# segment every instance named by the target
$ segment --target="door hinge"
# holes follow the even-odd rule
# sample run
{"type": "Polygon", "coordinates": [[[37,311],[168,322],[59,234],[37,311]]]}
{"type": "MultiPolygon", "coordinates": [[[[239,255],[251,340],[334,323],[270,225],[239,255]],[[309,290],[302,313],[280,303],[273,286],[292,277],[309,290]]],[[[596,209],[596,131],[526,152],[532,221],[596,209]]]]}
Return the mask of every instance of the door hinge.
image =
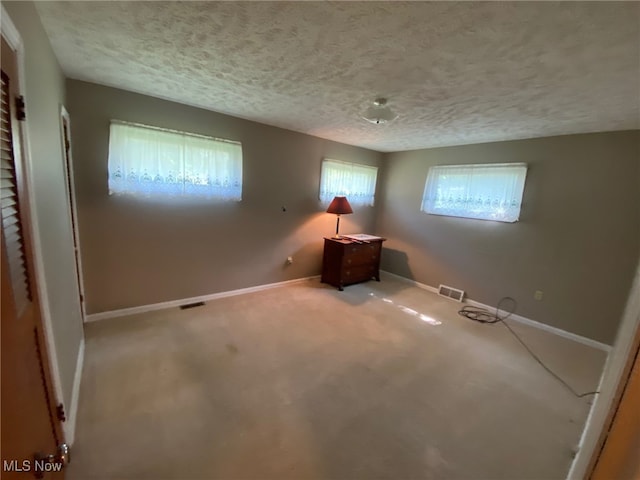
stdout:
{"type": "Polygon", "coordinates": [[[16,97],[16,116],[19,121],[23,121],[26,119],[25,104],[24,96],[20,96],[16,97]]]}
{"type": "Polygon", "coordinates": [[[57,417],[59,421],[64,422],[66,421],[66,418],[64,409],[64,405],[61,403],[57,405],[56,409],[57,417]]]}

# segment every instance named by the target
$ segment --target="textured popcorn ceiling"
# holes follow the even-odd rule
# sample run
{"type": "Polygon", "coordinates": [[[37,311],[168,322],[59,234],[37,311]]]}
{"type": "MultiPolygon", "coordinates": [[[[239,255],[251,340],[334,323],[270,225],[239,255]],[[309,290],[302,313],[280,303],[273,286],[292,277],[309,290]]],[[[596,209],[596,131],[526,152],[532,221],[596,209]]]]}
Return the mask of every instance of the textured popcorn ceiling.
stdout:
{"type": "Polygon", "coordinates": [[[544,2],[534,3],[310,2],[37,2],[37,9],[66,76],[155,96],[379,151],[393,151],[584,132],[640,128],[640,3],[544,2]],[[359,118],[369,104],[378,95],[389,97],[389,106],[400,115],[396,122],[376,127],[359,118]]]}

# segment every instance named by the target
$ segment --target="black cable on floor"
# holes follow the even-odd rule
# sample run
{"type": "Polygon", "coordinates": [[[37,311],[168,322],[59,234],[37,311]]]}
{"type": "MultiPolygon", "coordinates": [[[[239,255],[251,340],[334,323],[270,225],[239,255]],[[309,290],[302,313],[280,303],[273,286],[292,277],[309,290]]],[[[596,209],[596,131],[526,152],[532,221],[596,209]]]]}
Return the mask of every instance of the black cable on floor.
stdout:
{"type": "Polygon", "coordinates": [[[458,313],[463,316],[477,322],[491,324],[498,323],[502,323],[526,350],[531,356],[535,360],[550,374],[568,389],[572,394],[578,398],[582,398],[586,396],[598,394],[599,391],[586,392],[581,394],[577,392],[564,380],[547,366],[530,348],[521,338],[505,321],[508,318],[516,311],[517,303],[512,297],[503,297],[498,303],[495,314],[483,308],[468,306],[463,307],[458,313]],[[512,308],[508,310],[501,309],[500,307],[505,302],[512,302],[512,308]],[[503,318],[499,316],[500,309],[508,312],[503,318]]]}

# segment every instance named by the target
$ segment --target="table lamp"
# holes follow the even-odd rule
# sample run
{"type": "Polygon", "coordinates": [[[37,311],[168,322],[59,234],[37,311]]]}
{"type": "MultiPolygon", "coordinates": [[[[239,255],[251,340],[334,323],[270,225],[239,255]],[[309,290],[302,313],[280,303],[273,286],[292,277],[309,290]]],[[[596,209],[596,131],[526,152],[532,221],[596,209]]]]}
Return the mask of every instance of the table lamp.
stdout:
{"type": "Polygon", "coordinates": [[[335,238],[340,238],[339,233],[339,229],[340,215],[345,214],[352,214],[353,211],[346,197],[344,196],[335,196],[331,202],[326,212],[329,213],[336,214],[337,218],[336,231],[335,238]]]}

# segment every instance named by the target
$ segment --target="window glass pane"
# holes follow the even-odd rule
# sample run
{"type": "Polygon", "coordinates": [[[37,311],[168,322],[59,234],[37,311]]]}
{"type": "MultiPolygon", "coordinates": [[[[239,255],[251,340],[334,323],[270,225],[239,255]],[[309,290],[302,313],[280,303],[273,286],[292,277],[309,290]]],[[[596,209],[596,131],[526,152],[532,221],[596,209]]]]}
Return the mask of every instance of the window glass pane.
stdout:
{"type": "Polygon", "coordinates": [[[526,164],[515,163],[513,164],[493,164],[446,166],[432,167],[429,171],[424,192],[421,210],[431,214],[511,222],[516,222],[519,218],[527,168],[526,164]]]}
{"type": "Polygon", "coordinates": [[[328,203],[336,196],[346,196],[350,203],[356,205],[374,205],[375,190],[377,177],[377,167],[350,163],[329,159],[324,159],[322,165],[320,192],[319,198],[323,203],[328,203]]]}
{"type": "Polygon", "coordinates": [[[133,194],[149,196],[166,195],[194,196],[241,201],[242,187],[242,144],[179,132],[167,131],[143,126],[112,122],[110,130],[109,159],[109,192],[117,194],[133,194]]]}

